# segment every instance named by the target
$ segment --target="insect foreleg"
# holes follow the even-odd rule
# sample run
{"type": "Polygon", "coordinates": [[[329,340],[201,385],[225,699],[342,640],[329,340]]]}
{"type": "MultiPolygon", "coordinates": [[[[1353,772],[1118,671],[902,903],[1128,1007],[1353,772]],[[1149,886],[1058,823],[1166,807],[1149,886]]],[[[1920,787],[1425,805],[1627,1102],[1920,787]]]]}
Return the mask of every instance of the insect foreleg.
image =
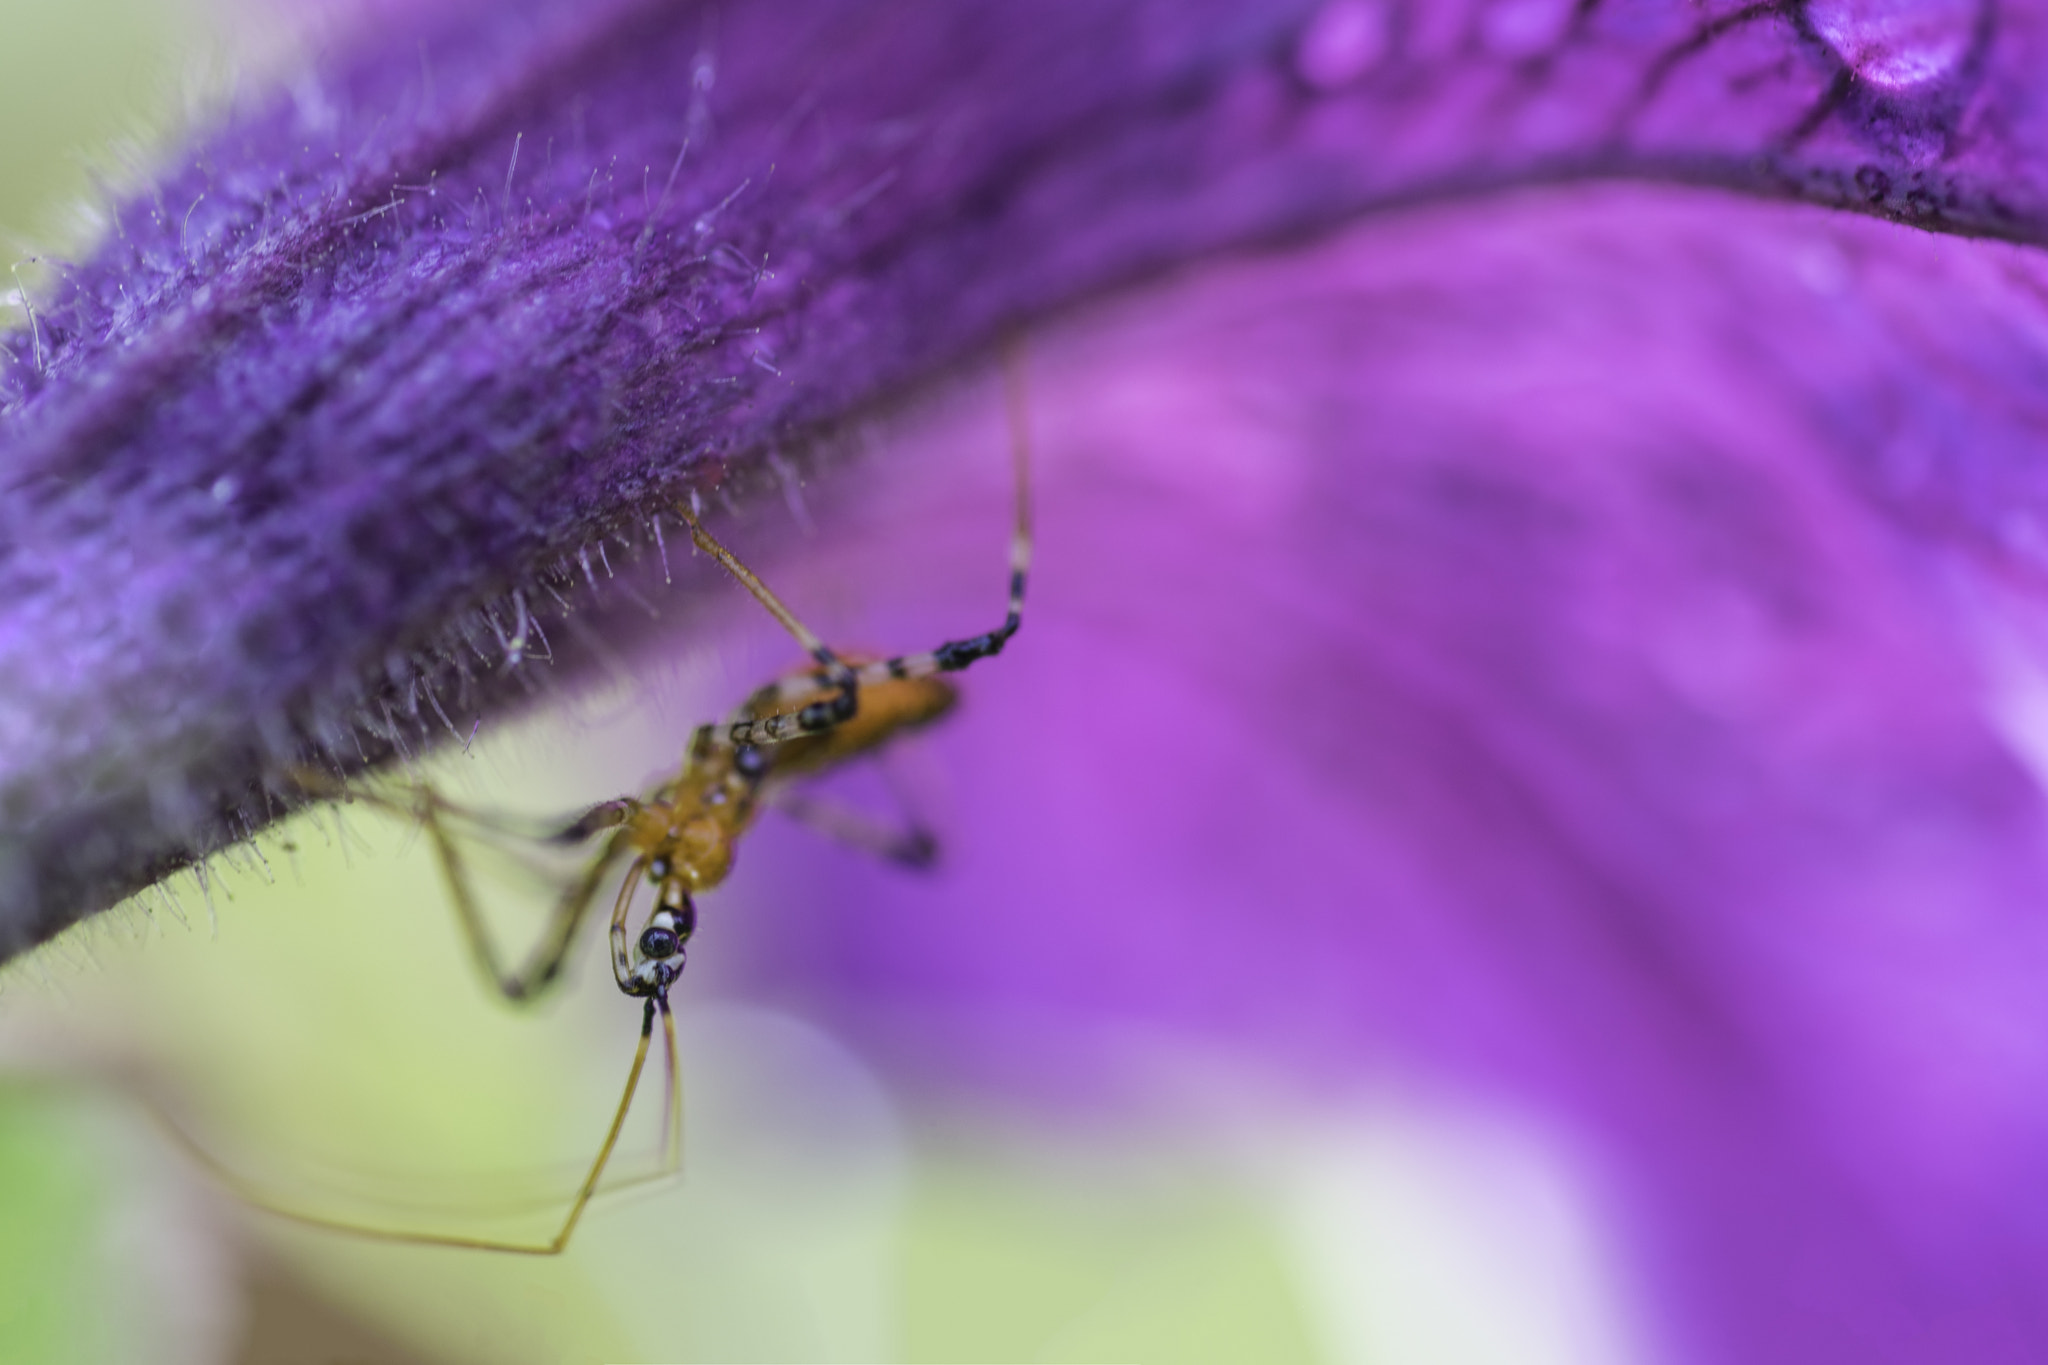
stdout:
{"type": "Polygon", "coordinates": [[[488,983],[506,1000],[521,1004],[536,997],[557,978],[576,939],[578,931],[609,872],[616,866],[625,844],[616,836],[589,863],[554,905],[543,933],[524,963],[514,970],[507,967],[485,922],[462,856],[441,820],[436,799],[429,790],[417,810],[435,850],[452,905],[473,956],[488,983]]]}
{"type": "Polygon", "coordinates": [[[716,560],[769,611],[817,662],[826,685],[832,689],[831,695],[805,705],[799,712],[740,722],[727,728],[724,741],[732,746],[768,745],[827,730],[852,718],[858,711],[858,678],[856,672],[789,610],[764,583],[708,531],[690,508],[680,505],[678,511],[690,528],[695,545],[716,560]]]}

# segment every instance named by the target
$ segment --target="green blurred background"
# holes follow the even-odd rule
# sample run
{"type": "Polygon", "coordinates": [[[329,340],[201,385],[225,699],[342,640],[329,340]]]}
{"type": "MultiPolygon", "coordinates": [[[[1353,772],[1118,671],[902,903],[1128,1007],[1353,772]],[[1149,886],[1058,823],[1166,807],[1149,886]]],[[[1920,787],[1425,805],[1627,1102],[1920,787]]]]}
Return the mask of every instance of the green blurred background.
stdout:
{"type": "MultiPolygon", "coordinates": [[[[1602,1362],[1633,1357],[1570,1167],[1526,1133],[1422,1089],[1308,1097],[1208,1058],[1162,1057],[1179,1098],[1157,1122],[1091,1123],[917,1096],[789,1001],[751,1001],[705,952],[677,996],[688,1079],[687,1178],[599,1202],[566,1257],[547,1261],[371,1244],[283,1225],[219,1193],[124,1096],[138,1083],[164,1095],[220,1157],[291,1205],[407,1226],[546,1234],[547,1213],[503,1218],[506,1207],[567,1194],[610,1112],[638,1020],[591,950],[565,999],[520,1016],[488,1000],[465,959],[428,858],[403,824],[364,812],[295,825],[214,878],[116,911],[5,972],[0,990],[0,1361],[489,1362],[745,1360],[1602,1362]]],[[[95,183],[128,183],[232,86],[292,60],[290,35],[262,11],[156,0],[0,0],[0,244],[10,264],[88,249],[95,183]]],[[[444,765],[457,791],[554,812],[643,784],[649,759],[759,678],[717,656],[489,738],[476,757],[444,765]]],[[[759,918],[743,882],[719,895],[719,920],[759,918]]],[[[628,1137],[628,1165],[657,1142],[645,1122],[628,1137]]]]}

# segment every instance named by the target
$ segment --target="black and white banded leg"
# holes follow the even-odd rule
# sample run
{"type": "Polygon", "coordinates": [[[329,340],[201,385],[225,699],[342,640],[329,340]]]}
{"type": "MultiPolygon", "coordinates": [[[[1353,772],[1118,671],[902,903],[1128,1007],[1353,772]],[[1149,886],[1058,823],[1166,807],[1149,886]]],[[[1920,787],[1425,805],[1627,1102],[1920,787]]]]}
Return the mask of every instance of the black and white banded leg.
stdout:
{"type": "Polygon", "coordinates": [[[1028,409],[1021,359],[1014,346],[1005,346],[1004,369],[1014,471],[1016,519],[1011,540],[1008,603],[1004,621],[993,630],[944,643],[935,649],[852,667],[803,624],[775,594],[708,531],[688,506],[678,508],[698,548],[713,557],[774,616],[819,665],[815,672],[795,675],[759,690],[739,708],[745,717],[729,721],[720,739],[731,746],[768,745],[822,732],[849,720],[857,713],[859,688],[890,679],[905,679],[962,671],[979,660],[999,654],[1020,628],[1033,552],[1028,409]]]}

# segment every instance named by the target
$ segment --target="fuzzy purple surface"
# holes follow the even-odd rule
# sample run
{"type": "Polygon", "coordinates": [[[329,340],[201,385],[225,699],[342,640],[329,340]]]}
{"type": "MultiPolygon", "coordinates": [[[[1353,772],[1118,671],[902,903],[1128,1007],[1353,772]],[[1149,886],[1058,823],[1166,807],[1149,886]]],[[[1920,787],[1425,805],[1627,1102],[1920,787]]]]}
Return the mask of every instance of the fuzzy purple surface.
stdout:
{"type": "Polygon", "coordinates": [[[1130,82],[1195,80],[1278,25],[1276,14],[1064,11],[826,4],[729,9],[715,26],[691,6],[641,4],[473,20],[375,54],[242,115],[152,193],[124,207],[100,257],[71,271],[8,346],[4,443],[8,616],[0,632],[6,711],[2,896],[15,946],[272,814],[293,762],[371,759],[508,691],[505,634],[577,581],[571,563],[615,535],[645,549],[654,516],[683,489],[910,379],[1064,288],[1129,268],[1147,245],[1110,242],[1044,280],[1042,217],[1072,208],[1055,185],[1048,204],[1021,203],[1014,169],[1126,101],[1130,82]],[[1049,71],[1059,77],[1030,100],[993,98],[1049,71]]]}
{"type": "Polygon", "coordinates": [[[2008,704],[2035,656],[2048,284],[2032,246],[2044,236],[2039,8],[1962,4],[1364,6],[1397,22],[1347,49],[1301,10],[1261,5],[783,6],[650,7],[487,25],[396,53],[226,130],[8,343],[1,666],[12,932],[26,942],[207,841],[304,749],[379,750],[435,716],[411,682],[432,676],[460,721],[516,693],[479,610],[570,585],[554,565],[624,527],[637,545],[662,499],[858,411],[984,347],[997,331],[1236,243],[1288,248],[1176,279],[1103,316],[1037,328],[1032,353],[1047,472],[1043,590],[1013,655],[976,675],[971,704],[1004,714],[963,769],[954,878],[920,889],[837,860],[781,863],[796,916],[772,965],[948,1073],[1081,1076],[1105,1037],[1132,1027],[1230,1043],[1348,1083],[1399,1060],[1508,1096],[1576,1132],[1611,1170],[1676,1354],[1694,1360],[2035,1360],[2048,1353],[2047,855],[2039,787],[2008,704]],[[1736,190],[1902,216],[1957,236],[1740,196],[1736,190]],[[1324,244],[1292,240],[1374,208],[1431,199],[1324,244]],[[1560,186],[1593,178],[1684,181],[1716,192],[1560,186]],[[718,73],[692,114],[699,52],[718,73]]]}
{"type": "Polygon", "coordinates": [[[1710,182],[1909,216],[1954,230],[2035,239],[2043,228],[2034,12],[1952,4],[1937,12],[1938,80],[1857,80],[1843,32],[1885,30],[1886,5],[1716,7],[1550,4],[1389,7],[1378,59],[1348,71],[1304,4],[806,4],[700,9],[684,4],[528,5],[383,21],[374,42],[249,109],[116,215],[118,226],[93,261],[63,270],[0,366],[5,515],[0,881],[9,941],[19,947],[270,817],[298,761],[363,762],[523,692],[499,637],[608,536],[642,547],[665,500],[912,383],[1021,320],[1219,246],[1298,233],[1376,205],[1532,179],[1638,174],[1710,182]]]}

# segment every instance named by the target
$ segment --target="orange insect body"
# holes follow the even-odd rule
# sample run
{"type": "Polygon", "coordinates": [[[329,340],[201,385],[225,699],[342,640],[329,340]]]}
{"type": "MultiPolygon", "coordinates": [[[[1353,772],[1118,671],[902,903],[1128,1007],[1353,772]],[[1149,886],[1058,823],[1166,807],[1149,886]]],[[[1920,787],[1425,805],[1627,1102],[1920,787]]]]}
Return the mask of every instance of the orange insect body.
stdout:
{"type": "MultiPolygon", "coordinates": [[[[732,870],[737,839],[753,824],[774,784],[820,771],[877,748],[903,732],[931,723],[951,709],[959,695],[951,683],[921,670],[943,667],[931,654],[876,662],[830,654],[830,668],[796,670],[752,695],[724,724],[700,726],[693,734],[680,775],[643,800],[625,798],[596,809],[574,828],[580,835],[601,822],[620,824],[601,864],[631,852],[632,861],[614,911],[611,934],[615,979],[628,996],[655,996],[665,993],[682,971],[686,944],[696,926],[694,895],[718,886],[732,870]],[[631,948],[625,930],[635,887],[644,872],[656,885],[654,909],[631,948]],[[769,743],[733,742],[735,734],[773,736],[784,721],[801,726],[791,738],[769,743]]],[[[716,544],[692,521],[701,543],[716,544]]]]}
{"type": "MultiPolygon", "coordinates": [[[[694,734],[681,773],[633,810],[617,837],[651,867],[663,865],[694,894],[720,885],[733,865],[734,845],[760,815],[762,790],[779,781],[824,771],[882,746],[900,734],[930,724],[950,711],[958,701],[958,689],[944,678],[904,676],[863,684],[854,717],[827,730],[754,751],[717,744],[717,726],[700,726],[694,734]]],[[[832,692],[832,684],[812,669],[793,672],[748,700],[739,714],[769,717],[796,713],[800,705],[832,692]],[[755,706],[792,693],[795,699],[756,713],[755,706]]],[[[872,661],[854,656],[841,656],[858,670],[872,661]]]]}
{"type": "MultiPolygon", "coordinates": [[[[863,681],[858,711],[853,718],[822,733],[777,746],[773,753],[772,777],[794,777],[822,771],[881,747],[899,734],[921,728],[945,716],[958,702],[957,686],[938,676],[886,677],[878,682],[863,681]]],[[[863,671],[872,661],[851,656],[848,661],[863,671]]]]}

